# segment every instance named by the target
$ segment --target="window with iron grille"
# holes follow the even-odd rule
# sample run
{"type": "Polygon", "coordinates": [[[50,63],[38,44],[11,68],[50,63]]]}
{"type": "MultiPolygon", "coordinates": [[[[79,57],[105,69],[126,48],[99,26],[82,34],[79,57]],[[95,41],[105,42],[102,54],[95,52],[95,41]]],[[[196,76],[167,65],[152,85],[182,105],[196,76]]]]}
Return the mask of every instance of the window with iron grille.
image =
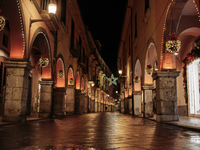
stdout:
{"type": "Polygon", "coordinates": [[[50,2],[50,0],[42,0],[41,3],[41,9],[44,10],[48,10],[48,6],[50,2]]]}

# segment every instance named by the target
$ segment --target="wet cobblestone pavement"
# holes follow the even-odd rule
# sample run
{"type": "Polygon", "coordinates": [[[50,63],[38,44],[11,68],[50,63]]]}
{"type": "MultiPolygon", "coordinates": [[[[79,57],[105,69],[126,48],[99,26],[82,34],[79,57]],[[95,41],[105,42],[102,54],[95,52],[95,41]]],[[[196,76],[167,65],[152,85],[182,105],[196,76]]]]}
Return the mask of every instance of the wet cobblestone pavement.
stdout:
{"type": "Polygon", "coordinates": [[[22,150],[26,149],[41,150],[63,150],[61,149],[70,150],[113,150],[117,149],[122,150],[149,150],[153,149],[160,150],[200,150],[200,133],[191,131],[168,125],[160,124],[153,121],[141,118],[136,118],[131,116],[118,113],[96,113],[86,114],[74,116],[70,116],[65,118],[39,121],[0,127],[0,150],[11,150],[16,149],[22,150]]]}

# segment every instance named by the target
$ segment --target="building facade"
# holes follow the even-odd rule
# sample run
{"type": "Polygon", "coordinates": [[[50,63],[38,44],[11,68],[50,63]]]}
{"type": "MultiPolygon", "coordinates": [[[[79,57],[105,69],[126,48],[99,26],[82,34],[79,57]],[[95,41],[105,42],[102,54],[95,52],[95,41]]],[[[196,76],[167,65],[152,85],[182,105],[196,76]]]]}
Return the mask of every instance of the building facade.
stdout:
{"type": "Polygon", "coordinates": [[[1,96],[0,107],[0,113],[3,121],[25,121],[26,117],[30,115],[41,117],[51,117],[54,115],[60,115],[81,114],[91,112],[103,112],[107,107],[109,112],[114,110],[114,105],[115,91],[113,86],[108,86],[108,82],[107,77],[110,77],[111,73],[110,69],[105,63],[100,54],[101,46],[99,40],[94,40],[90,32],[84,24],[78,4],[76,0],[58,0],[52,1],[57,8],[56,13],[48,12],[49,0],[4,0],[0,2],[1,8],[1,14],[5,19],[5,24],[1,24],[2,30],[0,32],[0,59],[1,63],[0,70],[0,92],[1,96]]]}
{"type": "Polygon", "coordinates": [[[200,89],[199,85],[199,40],[200,30],[199,0],[139,0],[128,0],[119,50],[118,55],[118,69],[123,72],[120,75],[120,112],[149,118],[155,115],[158,122],[179,120],[179,115],[188,116],[200,116],[199,89],[200,89]],[[166,42],[171,41],[181,41],[181,46],[179,51],[169,51],[166,46],[166,42]]]}

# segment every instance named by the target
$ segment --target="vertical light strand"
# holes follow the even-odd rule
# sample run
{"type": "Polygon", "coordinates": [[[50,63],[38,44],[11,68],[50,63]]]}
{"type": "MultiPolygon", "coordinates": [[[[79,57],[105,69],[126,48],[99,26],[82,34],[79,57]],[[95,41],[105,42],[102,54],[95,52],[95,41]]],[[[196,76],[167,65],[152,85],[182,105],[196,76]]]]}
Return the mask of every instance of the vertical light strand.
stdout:
{"type": "Polygon", "coordinates": [[[163,46],[164,36],[166,24],[166,22],[168,15],[170,9],[173,2],[173,0],[172,0],[168,6],[165,16],[165,18],[163,26],[163,30],[161,40],[161,49],[160,62],[160,70],[163,64],[163,46]]]}
{"type": "Polygon", "coordinates": [[[200,22],[200,18],[199,9],[195,0],[193,0],[193,2],[195,6],[199,20],[200,22]]]}
{"type": "Polygon", "coordinates": [[[24,58],[25,46],[25,40],[24,29],[22,16],[21,11],[20,5],[18,0],[16,0],[17,5],[18,9],[18,11],[20,19],[21,28],[22,34],[23,44],[22,57],[23,58],[24,58]]]}

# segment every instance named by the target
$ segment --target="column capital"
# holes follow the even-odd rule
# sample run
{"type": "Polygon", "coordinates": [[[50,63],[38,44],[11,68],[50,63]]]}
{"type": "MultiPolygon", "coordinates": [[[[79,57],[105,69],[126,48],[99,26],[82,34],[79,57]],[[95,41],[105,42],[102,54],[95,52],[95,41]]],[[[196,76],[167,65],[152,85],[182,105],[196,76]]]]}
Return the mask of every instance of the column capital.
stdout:
{"type": "Polygon", "coordinates": [[[162,78],[166,77],[170,78],[168,77],[174,78],[178,77],[180,72],[180,71],[166,72],[161,71],[157,71],[156,73],[152,75],[152,76],[154,80],[158,78],[162,78]]]}
{"type": "Polygon", "coordinates": [[[4,63],[6,67],[11,68],[24,68],[28,70],[30,70],[34,68],[29,62],[21,61],[5,61],[4,63]]]}
{"type": "Polygon", "coordinates": [[[135,91],[134,90],[133,95],[141,95],[142,93],[142,91],[135,91]]]}
{"type": "Polygon", "coordinates": [[[53,81],[51,80],[46,80],[48,81],[45,80],[43,81],[39,81],[39,84],[44,85],[53,85],[53,81]]]}
{"type": "Polygon", "coordinates": [[[154,87],[153,84],[146,84],[141,87],[145,90],[153,90],[154,87]]]}

